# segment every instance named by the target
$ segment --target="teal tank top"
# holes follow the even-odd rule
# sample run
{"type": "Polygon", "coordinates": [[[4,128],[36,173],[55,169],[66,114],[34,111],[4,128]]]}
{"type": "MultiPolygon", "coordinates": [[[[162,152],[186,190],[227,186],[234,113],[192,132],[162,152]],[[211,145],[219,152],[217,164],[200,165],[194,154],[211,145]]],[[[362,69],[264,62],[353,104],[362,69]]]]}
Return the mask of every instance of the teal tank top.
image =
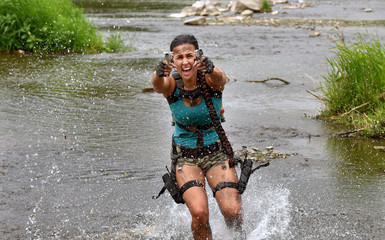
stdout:
{"type": "MultiPolygon", "coordinates": [[[[173,116],[176,122],[186,126],[206,125],[212,123],[211,118],[203,96],[201,102],[196,106],[191,107],[187,107],[184,103],[181,97],[176,101],[169,105],[173,116]]],[[[197,142],[197,133],[188,131],[181,128],[175,123],[175,129],[173,137],[175,142],[183,146],[192,148],[196,148],[197,142]]],[[[207,146],[216,142],[219,138],[217,134],[215,129],[208,129],[206,130],[202,130],[203,136],[203,146],[207,146]]],[[[219,118],[222,104],[222,98],[211,97],[217,114],[219,118]]],[[[178,95],[180,90],[177,87],[173,93],[174,97],[178,95]]]]}

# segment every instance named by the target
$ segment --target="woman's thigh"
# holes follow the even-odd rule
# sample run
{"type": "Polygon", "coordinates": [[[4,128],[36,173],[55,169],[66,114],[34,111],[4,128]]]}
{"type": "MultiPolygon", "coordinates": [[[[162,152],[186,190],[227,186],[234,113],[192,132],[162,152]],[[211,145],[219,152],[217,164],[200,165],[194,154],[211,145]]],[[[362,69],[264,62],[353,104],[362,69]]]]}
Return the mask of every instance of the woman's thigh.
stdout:
{"type": "MultiPolygon", "coordinates": [[[[222,168],[222,166],[218,165],[208,171],[206,175],[207,180],[211,188],[213,189],[219,184],[225,182],[233,182],[237,183],[238,181],[237,172],[236,174],[235,168],[229,168],[228,161],[226,161],[226,168],[222,168]]],[[[240,204],[241,204],[240,196],[237,189],[233,188],[224,188],[221,190],[216,192],[215,196],[217,200],[218,204],[222,211],[226,209],[231,210],[228,208],[234,208],[234,211],[241,208],[240,204]]]]}
{"type": "MultiPolygon", "coordinates": [[[[197,214],[201,214],[204,212],[208,214],[208,202],[206,193],[205,189],[199,186],[193,186],[183,193],[183,198],[190,211],[192,215],[197,214]]],[[[204,187],[205,185],[205,177],[203,171],[199,167],[185,164],[179,172],[176,166],[176,179],[178,184],[179,190],[186,182],[197,180],[201,182],[204,187]]]]}

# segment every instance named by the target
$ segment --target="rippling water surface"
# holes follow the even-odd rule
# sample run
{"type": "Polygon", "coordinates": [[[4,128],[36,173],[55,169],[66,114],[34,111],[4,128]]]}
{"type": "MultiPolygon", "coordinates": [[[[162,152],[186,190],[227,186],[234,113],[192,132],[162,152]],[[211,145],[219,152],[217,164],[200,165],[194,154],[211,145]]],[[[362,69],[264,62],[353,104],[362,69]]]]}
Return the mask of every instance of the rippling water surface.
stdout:
{"type": "MultiPolygon", "coordinates": [[[[318,38],[309,38],[310,28],[238,26],[186,27],[180,20],[167,18],[168,14],[176,12],[194,1],[98,1],[76,0],[105,37],[118,31],[137,49],[133,52],[111,54],[50,56],[0,54],[0,217],[1,235],[7,239],[191,239],[189,214],[185,205],[175,205],[167,193],[157,200],[151,199],[162,187],[161,176],[169,162],[169,150],[172,131],[170,114],[165,98],[153,93],[143,94],[140,88],[150,84],[152,72],[174,36],[185,32],[195,34],[206,54],[227,72],[231,80],[226,87],[224,98],[226,122],[224,126],[235,149],[239,149],[243,146],[263,148],[272,145],[279,151],[291,155],[288,159],[273,160],[271,166],[259,170],[252,177],[243,198],[245,213],[244,227],[249,239],[381,239],[384,234],[385,217],[385,153],[372,149],[378,145],[385,145],[384,141],[334,137],[330,135],[336,128],[307,117],[318,113],[321,103],[305,91],[317,88],[326,70],[325,57],[332,57],[331,40],[336,37],[329,27],[316,27],[323,34],[318,38]],[[272,81],[265,84],[251,83],[246,80],[260,80],[269,77],[279,77],[291,82],[287,85],[272,81]]],[[[233,233],[226,228],[218,208],[209,191],[211,225],[215,239],[232,239],[233,233]]],[[[360,12],[361,8],[381,6],[382,1],[351,1],[347,9],[355,16],[365,19],[378,17],[360,12]]],[[[385,37],[383,28],[344,28],[347,41],[356,39],[355,33],[368,31],[385,37]]],[[[329,16],[326,10],[332,7],[321,1],[312,1],[318,4],[311,11],[318,11],[320,18],[329,16]]],[[[286,17],[302,17],[306,10],[287,13],[286,17]]],[[[337,14],[347,1],[334,1],[337,14]]],[[[342,11],[341,18],[347,15],[342,11]]]]}

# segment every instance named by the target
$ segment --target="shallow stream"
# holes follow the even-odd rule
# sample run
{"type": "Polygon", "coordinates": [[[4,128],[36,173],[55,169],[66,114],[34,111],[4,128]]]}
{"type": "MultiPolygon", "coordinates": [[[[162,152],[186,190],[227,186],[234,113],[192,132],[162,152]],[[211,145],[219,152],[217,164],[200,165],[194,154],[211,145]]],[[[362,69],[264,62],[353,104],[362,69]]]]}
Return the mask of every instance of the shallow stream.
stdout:
{"type": "MultiPolygon", "coordinates": [[[[333,57],[332,48],[336,35],[330,26],[317,26],[315,30],[321,32],[321,37],[309,38],[309,33],[314,30],[306,27],[216,26],[185,26],[181,20],[166,18],[168,14],[177,12],[194,1],[165,0],[161,1],[117,0],[76,0],[105,37],[119,31],[128,43],[132,40],[136,51],[123,53],[86,55],[34,55],[0,54],[0,235],[5,239],[191,239],[189,214],[185,205],[176,205],[167,193],[157,200],[150,198],[157,194],[162,185],[161,177],[170,161],[169,154],[172,130],[170,113],[166,101],[160,94],[142,93],[141,88],[150,84],[152,72],[174,36],[183,33],[194,33],[207,56],[227,73],[230,79],[224,92],[225,122],[224,127],[235,149],[273,146],[276,151],[291,155],[286,159],[272,160],[271,165],[255,172],[242,199],[245,212],[244,228],[249,239],[382,239],[385,234],[385,152],[374,150],[374,146],[385,145],[381,140],[335,137],[333,133],[346,131],[311,118],[321,111],[322,103],[305,90],[317,90],[327,70],[326,57],[333,57]],[[286,85],[278,81],[263,83],[252,83],[247,80],[262,80],[271,77],[282,78],[291,83],[286,85]]],[[[317,18],[383,20],[384,2],[380,0],[362,1],[335,0],[333,6],[324,1],[312,1],[316,6],[308,9],[286,10],[285,18],[317,18]],[[372,13],[362,12],[363,8],[374,8],[372,13]]],[[[227,229],[209,190],[210,220],[215,239],[232,239],[233,233],[227,229]]],[[[369,32],[385,39],[384,27],[350,27],[344,29],[345,40],[350,41],[357,39],[356,33],[369,32]]]]}

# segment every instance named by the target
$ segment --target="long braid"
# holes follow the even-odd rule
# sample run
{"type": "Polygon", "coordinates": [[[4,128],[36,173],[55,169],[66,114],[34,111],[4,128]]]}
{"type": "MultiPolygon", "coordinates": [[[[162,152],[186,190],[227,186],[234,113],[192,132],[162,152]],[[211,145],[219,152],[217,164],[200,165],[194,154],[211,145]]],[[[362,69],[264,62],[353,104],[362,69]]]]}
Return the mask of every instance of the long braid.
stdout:
{"type": "Polygon", "coordinates": [[[234,153],[231,145],[222,126],[219,118],[216,112],[214,105],[210,96],[209,87],[207,84],[205,77],[201,72],[198,72],[198,84],[202,87],[203,91],[203,96],[207,105],[209,112],[216,131],[220,139],[222,146],[229,158],[229,163],[230,167],[234,167],[235,166],[234,153]]]}

